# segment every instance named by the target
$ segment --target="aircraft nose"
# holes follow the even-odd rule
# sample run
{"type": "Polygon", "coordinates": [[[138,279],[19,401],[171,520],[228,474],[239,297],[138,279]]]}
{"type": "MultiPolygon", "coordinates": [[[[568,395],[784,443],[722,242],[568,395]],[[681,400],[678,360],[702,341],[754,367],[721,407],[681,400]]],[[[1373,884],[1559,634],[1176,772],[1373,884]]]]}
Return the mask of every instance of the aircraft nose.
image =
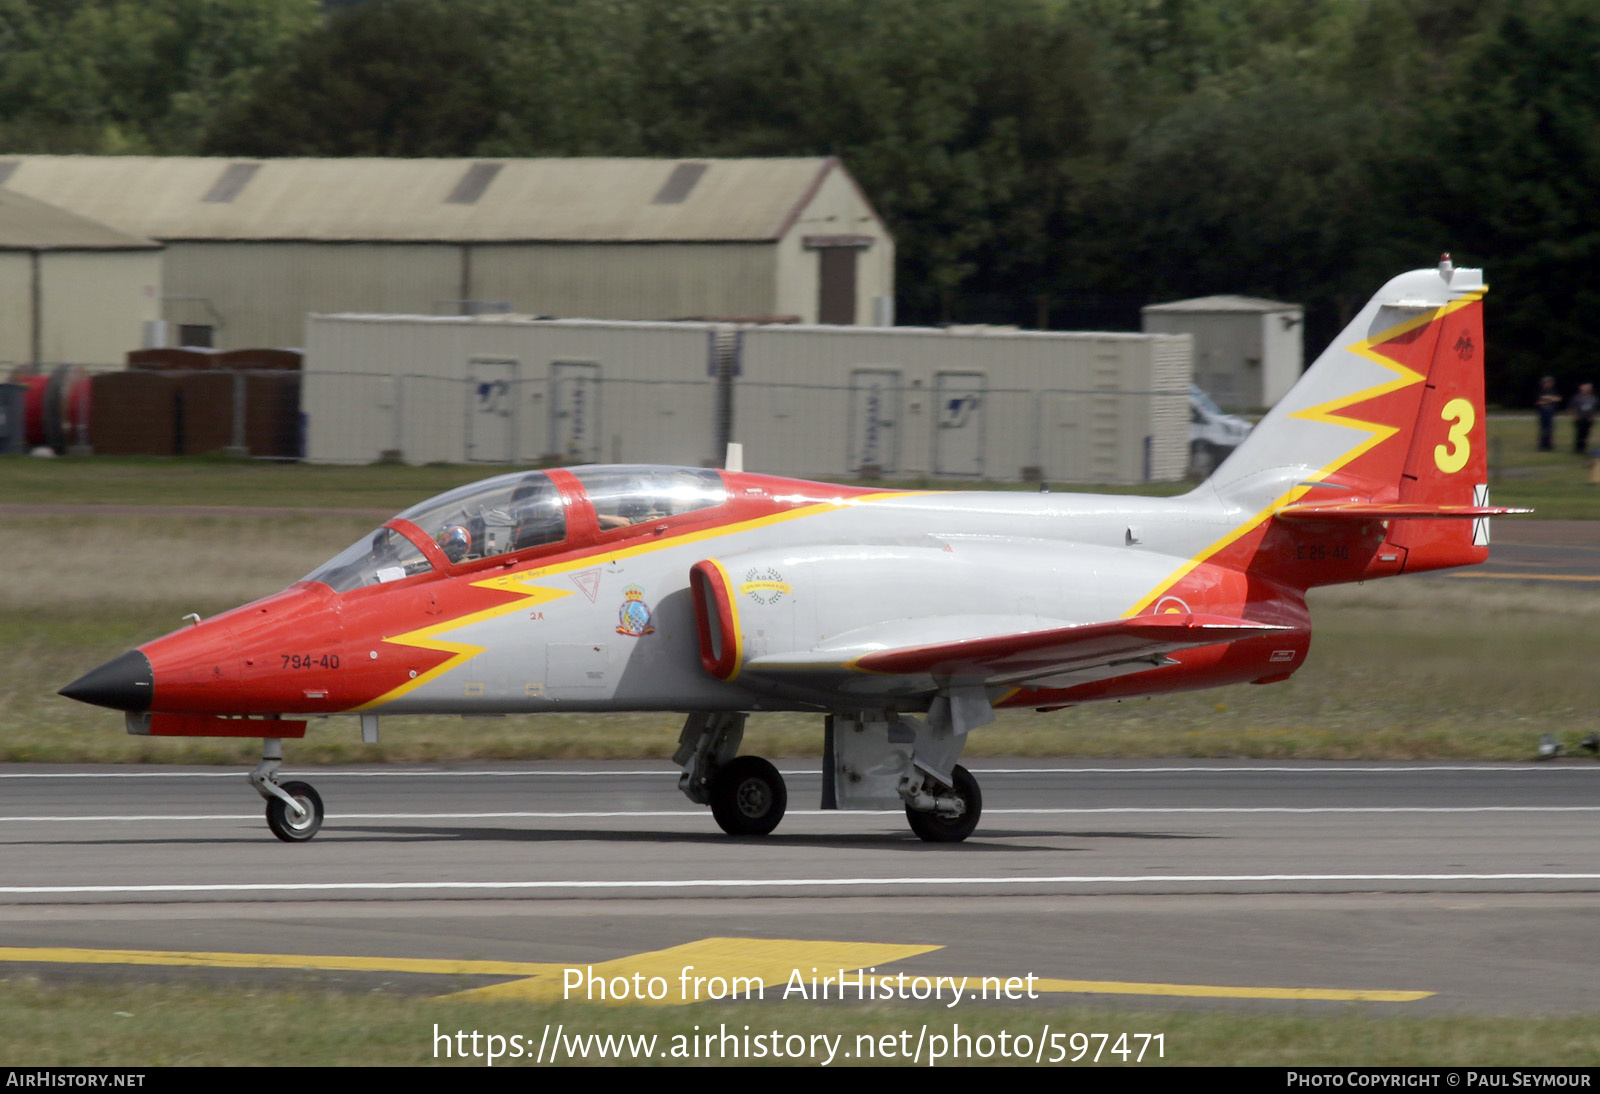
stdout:
{"type": "Polygon", "coordinates": [[[79,701],[128,712],[143,712],[150,708],[153,692],[153,672],[150,660],[141,652],[135,649],[98,667],[59,690],[60,695],[79,701]]]}

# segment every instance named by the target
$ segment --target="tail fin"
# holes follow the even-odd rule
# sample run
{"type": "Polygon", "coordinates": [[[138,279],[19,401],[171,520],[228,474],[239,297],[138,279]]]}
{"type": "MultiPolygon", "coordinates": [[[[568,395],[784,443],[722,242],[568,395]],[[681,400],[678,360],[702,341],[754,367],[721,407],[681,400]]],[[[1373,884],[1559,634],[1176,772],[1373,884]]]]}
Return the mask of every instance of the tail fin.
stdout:
{"type": "Polygon", "coordinates": [[[1209,481],[1225,503],[1303,521],[1394,520],[1368,576],[1472,564],[1488,558],[1487,519],[1488,509],[1484,392],[1483,283],[1481,269],[1452,269],[1447,257],[1438,268],[1401,274],[1383,287],[1209,481]]]}

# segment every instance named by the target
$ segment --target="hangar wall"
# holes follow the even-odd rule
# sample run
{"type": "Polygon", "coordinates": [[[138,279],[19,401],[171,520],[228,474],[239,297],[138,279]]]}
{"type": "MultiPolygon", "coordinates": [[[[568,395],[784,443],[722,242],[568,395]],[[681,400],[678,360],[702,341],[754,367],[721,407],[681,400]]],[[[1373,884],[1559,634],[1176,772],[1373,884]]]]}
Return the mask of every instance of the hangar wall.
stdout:
{"type": "Polygon", "coordinates": [[[146,322],[161,317],[162,257],[158,250],[0,252],[0,363],[19,364],[34,361],[33,322],[39,322],[38,351],[40,361],[102,366],[120,365],[128,349],[139,346],[146,322]],[[35,262],[37,266],[37,312],[35,316],[35,262]]]}
{"type": "Polygon", "coordinates": [[[166,248],[165,317],[175,325],[213,326],[216,348],[299,347],[304,336],[306,314],[316,310],[431,312],[435,302],[460,298],[461,268],[459,248],[451,245],[295,242],[175,241],[166,248]]]}
{"type": "Polygon", "coordinates": [[[954,332],[931,329],[531,320],[524,317],[313,316],[308,324],[303,395],[308,460],[364,462],[388,453],[412,461],[720,463],[718,415],[725,404],[732,413],[732,438],[746,444],[746,467],[782,474],[828,477],[879,476],[1121,483],[1180,480],[1187,467],[1191,341],[1187,336],[1029,332],[954,332]]]}
{"type": "Polygon", "coordinates": [[[817,244],[827,242],[844,243],[854,256],[854,323],[861,325],[892,325],[895,247],[891,236],[880,228],[869,204],[846,173],[838,171],[828,174],[791,229],[776,243],[777,291],[772,313],[797,316],[800,322],[813,324],[826,321],[820,312],[823,255],[831,248],[817,244]],[[879,313],[879,300],[887,300],[890,313],[886,316],[879,313]]]}
{"type": "Polygon", "coordinates": [[[470,298],[508,302],[513,313],[632,320],[771,316],[779,312],[772,244],[615,243],[611,244],[511,244],[477,245],[468,248],[470,298]]]}
{"type": "Polygon", "coordinates": [[[452,315],[463,300],[505,302],[518,313],[609,319],[772,316],[777,313],[773,244],[539,244],[257,243],[186,241],[167,246],[165,317],[174,324],[212,325],[217,348],[300,346],[310,312],[344,312],[452,315]]]}
{"type": "Polygon", "coordinates": [[[32,360],[32,341],[30,327],[33,304],[33,291],[32,254],[22,251],[0,251],[0,315],[6,318],[0,322],[0,363],[22,363],[32,360]]]}
{"type": "Polygon", "coordinates": [[[122,363],[129,348],[140,346],[146,322],[160,318],[163,275],[162,253],[157,250],[88,252],[54,252],[41,255],[41,360],[106,366],[122,363]]]}

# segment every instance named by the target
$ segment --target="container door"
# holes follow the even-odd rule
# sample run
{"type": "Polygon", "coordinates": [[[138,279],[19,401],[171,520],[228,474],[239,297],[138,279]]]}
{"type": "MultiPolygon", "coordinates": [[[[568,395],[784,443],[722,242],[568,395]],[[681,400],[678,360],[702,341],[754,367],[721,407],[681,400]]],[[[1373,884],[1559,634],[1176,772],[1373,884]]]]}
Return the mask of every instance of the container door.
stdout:
{"type": "Polygon", "coordinates": [[[516,405],[515,401],[517,362],[503,359],[474,359],[470,362],[471,390],[469,394],[466,433],[466,458],[468,462],[509,463],[514,461],[516,449],[516,405]]]}
{"type": "Polygon", "coordinates": [[[871,475],[898,472],[900,458],[899,423],[902,386],[900,370],[862,368],[852,371],[850,394],[850,467],[859,473],[871,475]]]}
{"type": "Polygon", "coordinates": [[[555,361],[551,367],[551,428],[552,456],[555,461],[565,464],[597,463],[601,458],[600,390],[600,366],[593,362],[555,361]]]}
{"type": "Polygon", "coordinates": [[[984,474],[984,433],[986,380],[982,373],[964,372],[939,372],[935,379],[936,408],[933,465],[935,474],[980,477],[984,474]]]}

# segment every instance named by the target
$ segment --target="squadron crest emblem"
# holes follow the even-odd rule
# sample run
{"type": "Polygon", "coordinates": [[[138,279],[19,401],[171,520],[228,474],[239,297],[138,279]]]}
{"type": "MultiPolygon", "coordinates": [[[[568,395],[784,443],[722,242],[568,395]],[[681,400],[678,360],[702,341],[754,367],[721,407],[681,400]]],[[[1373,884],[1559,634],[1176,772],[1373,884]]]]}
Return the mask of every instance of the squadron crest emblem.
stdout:
{"type": "Polygon", "coordinates": [[[644,591],[638,585],[629,585],[624,590],[625,600],[619,610],[619,624],[616,629],[618,634],[637,637],[652,633],[654,629],[651,623],[651,610],[644,600],[644,591]]]}

